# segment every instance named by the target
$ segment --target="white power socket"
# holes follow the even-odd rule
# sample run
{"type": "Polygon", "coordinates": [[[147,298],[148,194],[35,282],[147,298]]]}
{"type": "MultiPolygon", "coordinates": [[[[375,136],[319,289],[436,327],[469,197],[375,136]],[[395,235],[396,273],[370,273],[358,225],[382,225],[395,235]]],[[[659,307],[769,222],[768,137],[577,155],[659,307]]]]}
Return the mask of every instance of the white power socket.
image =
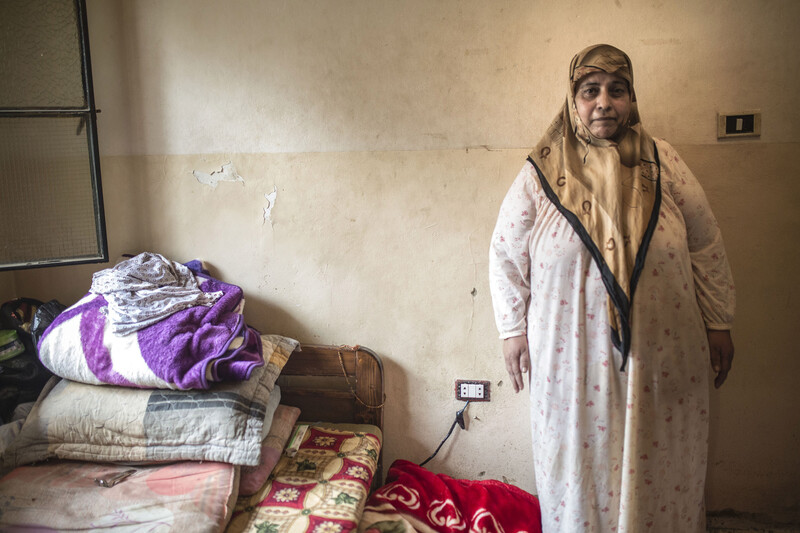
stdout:
{"type": "Polygon", "coordinates": [[[483,384],[471,383],[462,383],[460,386],[460,394],[462,398],[481,399],[484,397],[484,388],[483,384]]]}
{"type": "Polygon", "coordinates": [[[456,399],[467,401],[490,401],[490,396],[489,381],[479,380],[465,380],[457,379],[455,386],[455,391],[456,399]]]}

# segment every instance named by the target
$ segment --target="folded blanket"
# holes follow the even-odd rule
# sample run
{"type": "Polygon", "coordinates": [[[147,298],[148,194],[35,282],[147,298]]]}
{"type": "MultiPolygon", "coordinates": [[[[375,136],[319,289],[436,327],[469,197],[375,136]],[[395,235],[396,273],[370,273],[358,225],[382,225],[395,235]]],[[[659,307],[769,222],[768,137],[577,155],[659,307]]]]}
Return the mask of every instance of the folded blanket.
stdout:
{"type": "Polygon", "coordinates": [[[435,474],[406,460],[397,460],[392,465],[387,475],[386,484],[370,496],[359,524],[358,533],[377,533],[389,531],[393,533],[462,533],[469,532],[502,533],[541,532],[541,517],[538,498],[514,486],[494,480],[471,480],[455,479],[442,474],[435,474]]]}
{"type": "Polygon", "coordinates": [[[244,303],[242,288],[215,279],[200,271],[198,263],[188,263],[195,272],[200,290],[207,293],[221,292],[220,296],[212,306],[199,305],[178,311],[158,322],[128,335],[114,333],[107,315],[108,303],[103,296],[91,292],[59,315],[43,334],[38,346],[40,360],[53,373],[64,378],[89,384],[110,384],[129,387],[175,389],[208,389],[210,382],[243,380],[248,378],[253,369],[264,364],[260,337],[257,331],[247,326],[242,315],[244,303]]]}

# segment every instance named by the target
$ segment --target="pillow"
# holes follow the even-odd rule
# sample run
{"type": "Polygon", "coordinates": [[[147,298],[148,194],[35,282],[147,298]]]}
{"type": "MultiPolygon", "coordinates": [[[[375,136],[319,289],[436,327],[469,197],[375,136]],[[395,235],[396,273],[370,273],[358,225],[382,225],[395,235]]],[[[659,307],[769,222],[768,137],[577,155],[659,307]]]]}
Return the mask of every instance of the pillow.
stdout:
{"type": "Polygon", "coordinates": [[[279,405],[274,414],[268,434],[262,442],[261,451],[261,459],[258,466],[245,466],[241,468],[241,477],[239,491],[240,495],[248,496],[253,494],[261,488],[276,465],[289,438],[300,413],[300,408],[279,405]]]}
{"type": "Polygon", "coordinates": [[[261,438],[262,441],[267,437],[277,409],[280,404],[281,396],[281,391],[279,386],[275,384],[268,398],[265,410],[265,415],[262,423],[261,438]]]}
{"type": "Polygon", "coordinates": [[[3,456],[3,472],[18,466],[53,458],[100,462],[120,462],[140,464],[192,460],[218,461],[238,465],[259,465],[265,420],[270,423],[272,413],[267,413],[270,394],[275,387],[275,381],[297,344],[295,340],[273,335],[263,335],[264,354],[271,354],[265,364],[255,369],[248,381],[218,383],[210,389],[186,391],[136,389],[125,387],[91,385],[53,378],[44,389],[15,440],[3,456]]]}

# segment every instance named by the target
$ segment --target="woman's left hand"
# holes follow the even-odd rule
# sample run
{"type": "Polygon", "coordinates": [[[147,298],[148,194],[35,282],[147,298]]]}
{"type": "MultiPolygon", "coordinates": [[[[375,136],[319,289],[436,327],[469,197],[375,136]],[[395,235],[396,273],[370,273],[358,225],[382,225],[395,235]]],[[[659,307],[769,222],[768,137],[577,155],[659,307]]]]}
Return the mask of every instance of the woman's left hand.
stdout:
{"type": "Polygon", "coordinates": [[[714,381],[715,388],[721,387],[725,380],[731,368],[734,354],[734,347],[730,331],[728,330],[707,330],[707,334],[710,351],[710,356],[712,368],[717,375],[714,381]]]}

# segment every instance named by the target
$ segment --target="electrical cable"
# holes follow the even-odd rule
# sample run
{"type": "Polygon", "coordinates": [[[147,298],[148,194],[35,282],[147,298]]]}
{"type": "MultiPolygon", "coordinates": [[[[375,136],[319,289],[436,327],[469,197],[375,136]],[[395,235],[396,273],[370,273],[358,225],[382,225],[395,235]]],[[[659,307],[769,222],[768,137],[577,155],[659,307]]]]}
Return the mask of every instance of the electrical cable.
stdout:
{"type": "Polygon", "coordinates": [[[455,419],[452,424],[447,434],[436,449],[433,454],[420,464],[418,465],[421,467],[423,466],[436,456],[444,444],[451,435],[457,423],[461,428],[461,429],[465,429],[465,423],[464,419],[463,414],[470,402],[471,401],[467,401],[464,406],[461,410],[457,411],[455,419]]]}

